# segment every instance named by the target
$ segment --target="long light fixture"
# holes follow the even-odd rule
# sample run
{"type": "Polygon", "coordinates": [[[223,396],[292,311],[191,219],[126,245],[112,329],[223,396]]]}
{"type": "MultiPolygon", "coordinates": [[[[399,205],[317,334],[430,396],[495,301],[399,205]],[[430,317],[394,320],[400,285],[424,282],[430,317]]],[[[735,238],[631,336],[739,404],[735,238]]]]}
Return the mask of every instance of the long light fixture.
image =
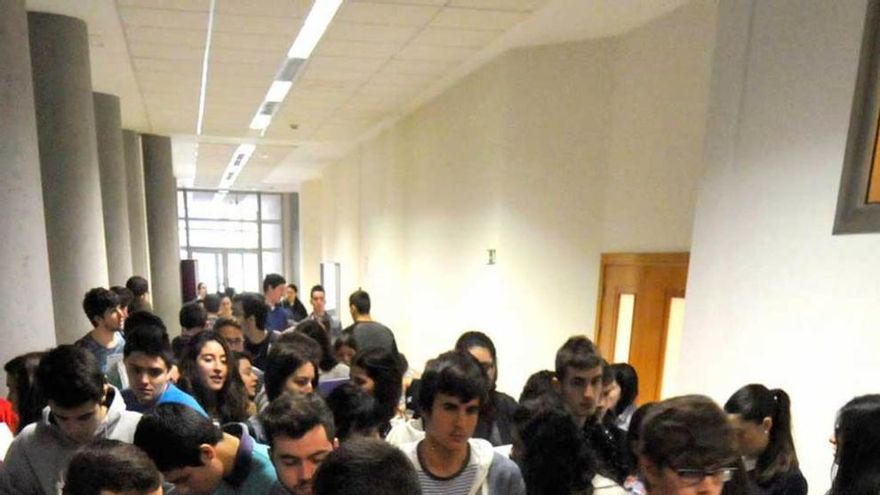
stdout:
{"type": "Polygon", "coordinates": [[[250,123],[250,129],[261,131],[261,137],[265,133],[280,105],[290,90],[300,70],[324,34],[335,15],[342,4],[344,0],[316,0],[308,14],[296,38],[288,51],[287,57],[276,75],[260,107],[250,123]]]}
{"type": "Polygon", "coordinates": [[[237,177],[252,155],[257,147],[253,144],[247,143],[243,143],[238,146],[232,156],[228,165],[223,173],[218,189],[221,191],[228,191],[235,181],[237,177]]]}
{"type": "Polygon", "coordinates": [[[297,37],[288,52],[288,58],[294,58],[307,59],[311,54],[317,44],[320,40],[342,3],[342,0],[316,0],[305,21],[297,37]]]}
{"type": "Polygon", "coordinates": [[[203,56],[201,79],[197,123],[196,134],[201,136],[203,128],[206,92],[208,73],[208,67],[212,38],[214,18],[215,8],[215,0],[211,0],[210,4],[207,29],[205,49],[203,56]]]}

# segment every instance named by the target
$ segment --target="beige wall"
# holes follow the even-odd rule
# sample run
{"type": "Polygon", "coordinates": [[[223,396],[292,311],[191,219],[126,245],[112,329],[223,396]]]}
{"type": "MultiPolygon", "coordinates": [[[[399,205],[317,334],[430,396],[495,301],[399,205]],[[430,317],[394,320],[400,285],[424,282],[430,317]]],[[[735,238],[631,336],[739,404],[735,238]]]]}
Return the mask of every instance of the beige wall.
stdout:
{"type": "Polygon", "coordinates": [[[710,99],[710,124],[707,131],[707,172],[700,189],[694,228],[693,247],[681,361],[674,388],[679,392],[704,392],[723,402],[739,387],[752,381],[784,389],[792,396],[796,446],[812,494],[826,492],[833,455],[827,440],[832,434],[836,411],[857,393],[877,392],[880,373],[880,312],[876,311],[880,300],[880,235],[831,236],[850,114],[866,3],[861,0],[842,2],[807,0],[767,2],[756,0],[721,3],[717,57],[710,99]]]}
{"type": "Polygon", "coordinates": [[[463,329],[479,328],[494,338],[499,351],[501,389],[516,396],[529,373],[552,366],[556,349],[572,333],[593,334],[600,254],[604,251],[624,249],[661,250],[688,248],[701,154],[715,11],[712,2],[698,2],[620,38],[515,50],[497,59],[326,170],[321,181],[304,187],[302,212],[321,203],[321,232],[302,230],[321,239],[304,242],[304,264],[315,265],[322,259],[342,262],[344,293],[362,286],[374,297],[373,317],[390,325],[413,366],[421,368],[426,360],[451,347],[463,329]],[[497,249],[498,264],[486,265],[488,248],[497,249]],[[305,244],[322,245],[320,253],[305,254],[305,244]],[[641,134],[636,151],[629,134],[641,134]]]}

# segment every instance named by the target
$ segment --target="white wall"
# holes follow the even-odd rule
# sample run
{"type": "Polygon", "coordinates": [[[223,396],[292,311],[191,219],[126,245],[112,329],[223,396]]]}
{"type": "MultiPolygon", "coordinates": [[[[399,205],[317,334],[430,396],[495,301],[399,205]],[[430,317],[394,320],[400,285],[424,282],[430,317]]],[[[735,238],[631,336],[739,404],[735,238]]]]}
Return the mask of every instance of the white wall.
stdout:
{"type": "Polygon", "coordinates": [[[866,1],[782,0],[771,2],[755,1],[722,2],[719,13],[718,50],[712,84],[706,158],[708,169],[700,188],[694,230],[682,356],[674,388],[679,392],[705,392],[722,402],[739,387],[752,381],[786,389],[792,397],[797,448],[812,494],[828,490],[832,453],[827,441],[832,431],[836,410],[855,395],[877,390],[880,373],[880,311],[880,235],[831,236],[854,87],[866,1]]]}
{"type": "Polygon", "coordinates": [[[303,245],[305,264],[318,264],[318,257],[305,255],[306,245],[321,245],[321,258],[342,262],[344,295],[362,285],[374,299],[373,316],[394,329],[401,347],[415,367],[450,347],[463,329],[481,329],[493,337],[499,350],[500,388],[516,396],[529,373],[552,366],[556,350],[570,334],[594,334],[600,254],[613,249],[680,250],[688,247],[701,158],[715,16],[715,3],[699,1],[620,38],[522,49],[503,55],[326,170],[321,181],[304,186],[302,213],[322,223],[320,235],[303,227],[304,236],[321,235],[303,245]],[[498,264],[486,266],[488,248],[497,249],[498,264]],[[324,210],[318,217],[305,209],[319,206],[324,210]],[[633,150],[632,133],[639,133],[638,150],[633,150]]]}

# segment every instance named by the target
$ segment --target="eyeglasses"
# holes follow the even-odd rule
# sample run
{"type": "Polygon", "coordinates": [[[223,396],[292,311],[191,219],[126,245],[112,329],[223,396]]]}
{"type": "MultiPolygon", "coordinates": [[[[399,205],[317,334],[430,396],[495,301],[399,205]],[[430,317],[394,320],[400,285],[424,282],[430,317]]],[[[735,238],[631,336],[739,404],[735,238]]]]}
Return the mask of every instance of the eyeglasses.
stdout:
{"type": "Polygon", "coordinates": [[[684,486],[692,486],[697,485],[702,482],[704,478],[711,477],[722,482],[730,481],[737,469],[733,467],[720,467],[722,468],[703,469],[691,468],[673,469],[684,486]]]}

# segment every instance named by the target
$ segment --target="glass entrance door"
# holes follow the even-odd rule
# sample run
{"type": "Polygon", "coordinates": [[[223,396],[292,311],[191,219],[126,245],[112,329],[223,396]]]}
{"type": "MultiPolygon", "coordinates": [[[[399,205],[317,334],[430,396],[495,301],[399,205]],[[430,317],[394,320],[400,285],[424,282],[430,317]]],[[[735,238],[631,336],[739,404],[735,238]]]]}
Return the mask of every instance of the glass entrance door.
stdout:
{"type": "Polygon", "coordinates": [[[258,256],[257,251],[246,251],[219,249],[193,249],[192,258],[198,260],[198,281],[206,283],[209,292],[221,292],[228,288],[234,289],[237,293],[245,291],[260,292],[261,277],[260,276],[258,256]]]}

